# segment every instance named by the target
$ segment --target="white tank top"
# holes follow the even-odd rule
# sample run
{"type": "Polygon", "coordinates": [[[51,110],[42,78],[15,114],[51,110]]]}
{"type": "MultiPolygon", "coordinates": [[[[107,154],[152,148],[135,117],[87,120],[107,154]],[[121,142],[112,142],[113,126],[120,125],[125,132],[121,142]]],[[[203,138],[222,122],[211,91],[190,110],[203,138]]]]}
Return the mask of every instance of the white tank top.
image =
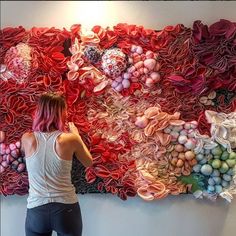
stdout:
{"type": "Polygon", "coordinates": [[[75,192],[75,188],[71,181],[71,175],[72,161],[62,160],[57,154],[55,150],[55,144],[57,137],[63,132],[55,131],[50,133],[34,132],[37,144],[37,147],[35,151],[31,156],[26,158],[26,164],[28,173],[29,183],[29,195],[27,201],[27,208],[31,208],[53,202],[58,202],[68,204],[72,204],[78,202],[77,196],[75,192]]]}

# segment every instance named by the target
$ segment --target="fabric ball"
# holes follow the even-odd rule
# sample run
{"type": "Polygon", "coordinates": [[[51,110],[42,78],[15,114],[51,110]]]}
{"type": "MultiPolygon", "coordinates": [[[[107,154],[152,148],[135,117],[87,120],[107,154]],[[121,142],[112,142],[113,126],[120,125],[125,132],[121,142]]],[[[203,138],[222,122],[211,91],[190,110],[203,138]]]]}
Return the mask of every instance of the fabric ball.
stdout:
{"type": "Polygon", "coordinates": [[[88,61],[90,61],[92,63],[97,63],[101,58],[101,52],[97,47],[93,46],[86,46],[84,50],[84,55],[88,61]]]}
{"type": "Polygon", "coordinates": [[[120,75],[127,67],[127,60],[126,56],[121,50],[117,48],[113,48],[113,49],[106,50],[102,57],[102,68],[105,74],[111,77],[116,77],[120,75]]]}
{"type": "Polygon", "coordinates": [[[10,48],[6,53],[4,60],[4,64],[6,65],[8,70],[11,72],[13,79],[20,83],[25,81],[29,74],[31,69],[31,64],[32,59],[31,55],[32,49],[31,47],[24,43],[19,43],[19,44],[15,46],[10,48]]]}

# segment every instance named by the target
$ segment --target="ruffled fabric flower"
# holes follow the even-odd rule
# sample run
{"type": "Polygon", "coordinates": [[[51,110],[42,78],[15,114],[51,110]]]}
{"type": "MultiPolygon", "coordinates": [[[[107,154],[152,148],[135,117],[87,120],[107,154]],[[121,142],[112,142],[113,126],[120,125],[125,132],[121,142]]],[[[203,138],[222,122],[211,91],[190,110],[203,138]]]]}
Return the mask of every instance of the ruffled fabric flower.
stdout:
{"type": "Polygon", "coordinates": [[[214,73],[208,74],[209,83],[205,84],[210,87],[209,88],[213,86],[213,89],[217,87],[225,87],[225,82],[221,80],[224,80],[229,83],[232,82],[228,76],[221,76],[222,74],[232,70],[234,66],[235,62],[235,38],[236,28],[234,23],[227,20],[222,19],[208,27],[200,22],[202,21],[196,21],[193,26],[193,33],[192,40],[193,44],[191,49],[194,55],[198,59],[201,64],[206,66],[210,69],[214,69],[214,73]]]}
{"type": "Polygon", "coordinates": [[[80,38],[82,42],[82,45],[91,45],[95,46],[95,45],[99,44],[100,40],[97,34],[92,31],[85,31],[81,30],[80,34],[80,38]]]}
{"type": "Polygon", "coordinates": [[[230,148],[236,148],[236,112],[234,112],[227,114],[223,113],[219,113],[212,111],[206,110],[205,113],[207,121],[211,124],[211,134],[212,138],[222,145],[226,148],[227,148],[228,152],[231,152],[233,150],[230,148]]]}
{"type": "Polygon", "coordinates": [[[221,20],[213,24],[209,27],[209,33],[213,36],[225,36],[226,40],[227,39],[234,36],[236,32],[236,27],[234,23],[229,21],[230,20],[221,19],[221,20]]]}
{"type": "Polygon", "coordinates": [[[0,194],[4,195],[4,196],[17,194],[18,195],[26,195],[28,192],[29,187],[28,180],[28,176],[26,172],[20,173],[18,173],[14,170],[10,168],[7,168],[4,173],[0,173],[0,194]]]}
{"type": "Polygon", "coordinates": [[[205,39],[209,37],[209,35],[208,26],[203,24],[200,20],[198,20],[193,23],[193,38],[196,44],[197,43],[198,43],[205,39]]]}
{"type": "Polygon", "coordinates": [[[12,78],[13,76],[13,74],[7,69],[6,65],[2,64],[0,64],[0,79],[6,81],[12,78]]]}
{"type": "Polygon", "coordinates": [[[99,44],[102,48],[106,49],[111,47],[115,44],[117,40],[117,36],[115,32],[114,31],[109,29],[105,29],[100,26],[96,25],[98,26],[94,26],[92,29],[93,32],[96,33],[100,40],[99,44]]]}
{"type": "Polygon", "coordinates": [[[99,69],[92,65],[88,65],[85,61],[83,57],[84,52],[83,51],[83,47],[84,49],[83,43],[79,43],[78,39],[76,38],[74,43],[70,49],[72,55],[71,59],[67,64],[69,71],[67,75],[68,76],[68,80],[73,81],[78,80],[78,83],[83,87],[87,94],[88,95],[93,93],[98,94],[103,92],[106,87],[109,83],[109,80],[106,79],[106,77],[99,69]]]}
{"type": "Polygon", "coordinates": [[[38,65],[40,72],[46,74],[46,73],[50,76],[54,77],[58,76],[62,76],[67,70],[66,61],[67,63],[68,59],[63,53],[64,49],[64,44],[69,37],[70,37],[70,33],[64,29],[60,30],[53,27],[51,28],[39,28],[33,27],[29,32],[28,44],[34,48],[35,48],[37,60],[38,60],[38,65]]]}
{"type": "Polygon", "coordinates": [[[34,27],[30,29],[29,34],[28,44],[31,46],[35,47],[39,51],[42,53],[43,52],[45,52],[50,48],[56,47],[63,46],[65,40],[69,38],[70,37],[70,33],[64,28],[63,30],[57,29],[54,27],[48,28],[46,27],[42,28],[34,27]]]}
{"type": "Polygon", "coordinates": [[[26,38],[27,38],[27,31],[21,26],[13,28],[14,27],[7,27],[3,29],[0,30],[0,36],[1,34],[0,41],[0,46],[1,44],[0,51],[0,64],[3,64],[4,58],[4,56],[6,52],[9,48],[14,46],[21,42],[26,38]]]}
{"type": "Polygon", "coordinates": [[[93,183],[98,178],[102,179],[102,182],[98,186],[99,191],[103,191],[104,189],[108,192],[113,194],[117,194],[121,199],[126,200],[128,196],[136,196],[136,191],[134,185],[134,180],[131,175],[129,175],[132,171],[135,165],[132,161],[130,162],[126,160],[122,160],[122,161],[118,159],[118,155],[123,152],[121,146],[113,145],[107,143],[105,144],[102,140],[96,145],[92,146],[91,153],[94,157],[95,155],[93,167],[88,168],[86,171],[86,178],[89,183],[93,183]]]}
{"type": "Polygon", "coordinates": [[[143,26],[131,25],[124,23],[120,23],[113,27],[114,31],[114,32],[117,36],[117,43],[118,47],[123,48],[124,52],[128,53],[131,50],[129,49],[132,44],[139,45],[142,47],[146,48],[148,50],[154,50],[152,40],[157,35],[155,31],[150,29],[145,29],[143,26]]]}

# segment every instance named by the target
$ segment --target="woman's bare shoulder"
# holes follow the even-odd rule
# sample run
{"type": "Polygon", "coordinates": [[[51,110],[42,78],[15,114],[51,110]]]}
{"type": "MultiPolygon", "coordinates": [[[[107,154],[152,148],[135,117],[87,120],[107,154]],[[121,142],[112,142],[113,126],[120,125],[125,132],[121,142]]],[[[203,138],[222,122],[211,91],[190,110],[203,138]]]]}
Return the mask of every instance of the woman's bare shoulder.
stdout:
{"type": "Polygon", "coordinates": [[[21,138],[21,150],[24,152],[26,146],[31,146],[35,143],[35,139],[34,134],[33,132],[27,132],[23,134],[21,138]]]}
{"type": "Polygon", "coordinates": [[[32,132],[27,132],[23,134],[21,139],[22,141],[28,139],[26,140],[34,138],[34,133],[32,132]]]}
{"type": "Polygon", "coordinates": [[[64,132],[66,133],[62,133],[60,136],[61,139],[67,141],[76,141],[77,139],[76,135],[72,133],[68,133],[64,132]]]}

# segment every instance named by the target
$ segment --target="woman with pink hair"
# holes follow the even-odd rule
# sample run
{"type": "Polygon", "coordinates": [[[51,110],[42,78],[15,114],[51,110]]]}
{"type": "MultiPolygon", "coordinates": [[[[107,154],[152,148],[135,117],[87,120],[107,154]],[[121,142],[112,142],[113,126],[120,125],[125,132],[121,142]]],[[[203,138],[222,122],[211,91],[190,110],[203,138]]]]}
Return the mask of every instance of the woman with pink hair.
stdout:
{"type": "Polygon", "coordinates": [[[69,132],[65,132],[66,110],[66,103],[64,97],[55,93],[47,93],[40,96],[33,123],[33,132],[25,133],[22,137],[22,150],[25,154],[29,181],[29,195],[27,201],[27,213],[25,225],[26,236],[48,236],[52,235],[52,231],[56,231],[58,236],[81,236],[82,232],[82,220],[80,208],[74,186],[72,185],[71,178],[72,158],[74,154],[85,167],[92,166],[92,156],[82,140],[76,127],[72,122],[69,122],[69,132]]]}

